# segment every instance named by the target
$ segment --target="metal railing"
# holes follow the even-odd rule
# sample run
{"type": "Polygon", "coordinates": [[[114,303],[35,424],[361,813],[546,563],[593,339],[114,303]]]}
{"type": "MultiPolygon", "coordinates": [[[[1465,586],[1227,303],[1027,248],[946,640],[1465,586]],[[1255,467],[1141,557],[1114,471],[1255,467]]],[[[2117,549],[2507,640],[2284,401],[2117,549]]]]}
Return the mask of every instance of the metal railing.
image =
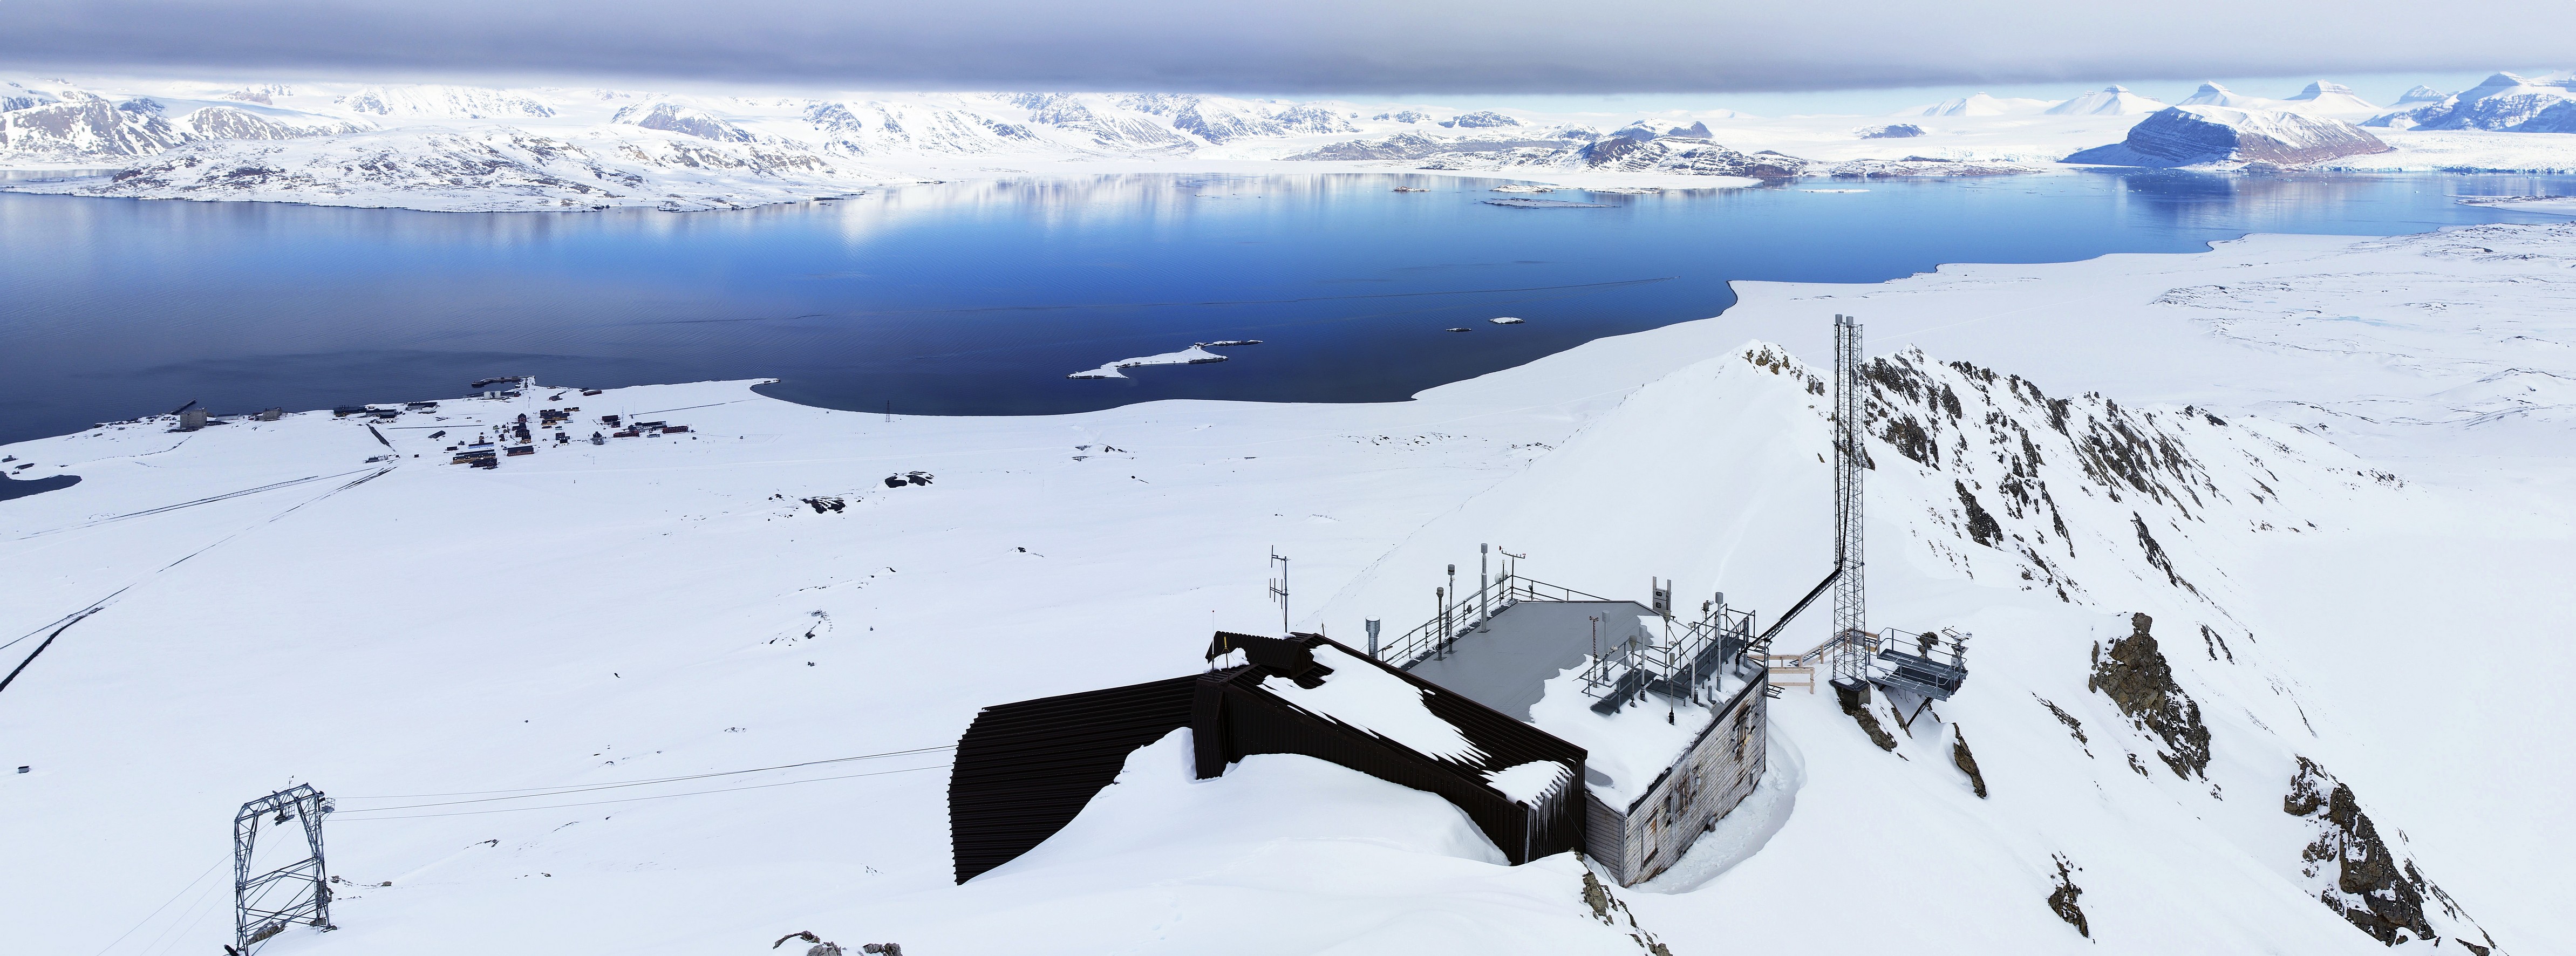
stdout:
{"type": "MultiPolygon", "coordinates": [[[[1647,688],[1676,697],[1695,697],[1699,689],[1731,667],[1747,660],[1756,643],[1756,615],[1712,602],[1704,604],[1700,619],[1665,618],[1665,632],[1641,644],[1632,640],[1600,651],[1589,664],[1585,679],[1587,691],[1597,697],[1625,697],[1647,688]]],[[[1432,618],[1390,640],[1368,648],[1382,662],[1406,669],[1454,653],[1459,641],[1480,632],[1492,618],[1522,601],[1607,602],[1617,600],[1508,573],[1488,585],[1464,596],[1443,598],[1443,606],[1432,618]]]]}
{"type": "Polygon", "coordinates": [[[1441,608],[1432,618],[1386,642],[1370,648],[1379,661],[1409,669],[1422,661],[1446,656],[1458,639],[1482,628],[1492,617],[1523,600],[1536,600],[1566,602],[1615,600],[1507,573],[1485,586],[1464,596],[1444,596],[1441,608]]]}

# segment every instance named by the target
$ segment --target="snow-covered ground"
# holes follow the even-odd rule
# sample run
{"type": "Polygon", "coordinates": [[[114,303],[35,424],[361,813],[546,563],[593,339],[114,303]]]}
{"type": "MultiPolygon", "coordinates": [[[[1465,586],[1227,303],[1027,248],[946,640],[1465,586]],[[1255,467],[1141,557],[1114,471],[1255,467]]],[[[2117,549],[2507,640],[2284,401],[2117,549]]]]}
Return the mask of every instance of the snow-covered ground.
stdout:
{"type": "Polygon", "coordinates": [[[1170,352],[1111,361],[1096,368],[1070,373],[1066,377],[1079,379],[1126,378],[1121,370],[1161,365],[1209,364],[1227,360],[1228,356],[1206,350],[1211,343],[1194,343],[1188,348],[1170,352]]]}
{"type": "MultiPolygon", "coordinates": [[[[2061,171],[2068,155],[2118,142],[2164,104],[2117,87],[2070,92],[2062,101],[1963,97],[1882,116],[1818,115],[1759,117],[1725,109],[1555,113],[1168,94],[665,91],[334,83],[240,84],[138,78],[48,78],[0,75],[0,170],[45,175],[0,180],[0,188],[135,198],[273,201],[460,211],[561,211],[643,206],[679,210],[723,209],[835,196],[912,181],[1139,172],[1247,174],[1394,171],[1506,176],[1559,186],[1640,190],[1731,188],[1779,178],[1990,175],[2061,171]]],[[[2401,123],[2381,136],[2394,151],[2326,164],[2351,170],[2576,170],[2576,134],[2523,131],[2558,128],[2535,118],[2536,125],[2411,130],[2401,123]]],[[[2279,101],[2213,90],[2191,100],[2241,104],[2259,112],[2356,122],[2394,115],[2323,82],[2279,101]]],[[[2448,115],[2477,113],[2461,97],[2494,93],[2528,115],[2570,94],[2561,80],[2509,78],[2439,101],[2448,115]]]]}
{"type": "MultiPolygon", "coordinates": [[[[2446,938],[2537,954],[2576,947],[2563,867],[2576,833],[2548,821],[2576,776],[2546,677],[2576,666],[2554,612],[2575,561],[2574,225],[2474,227],[2393,239],[2258,235],[2194,255],[2121,255],[2065,265],[1966,265],[1873,286],[1748,284],[1726,316],[1606,340],[1388,405],[1161,403],[1037,418],[897,418],[790,406],[728,381],[455,401],[375,426],[314,412],[174,434],[163,419],[0,447],[13,477],[80,474],[80,484],[0,504],[0,663],[46,648],[0,696],[1,791],[13,952],[205,953],[227,937],[228,820],[239,803],[297,781],[327,790],[336,933],[289,932],[263,953],[759,953],[798,929],[847,945],[893,939],[911,953],[1641,951],[1640,930],[1678,951],[2191,952],[2371,953],[2384,946],[2320,899],[2368,907],[2338,882],[2347,860],[2425,879],[2420,918],[2446,938]],[[1598,594],[1641,595],[1649,575],[1776,615],[1827,569],[1831,507],[1818,359],[1833,312],[1859,314],[1875,352],[1869,558],[1875,623],[1974,632],[1962,694],[1881,748],[1822,694],[1773,702],[1773,778],[1677,867],[1596,919],[1571,858],[1510,868],[1462,815],[1435,798],[1295,756],[1251,758],[1217,781],[1189,782],[1183,740],[1153,745],[1058,839],[964,887],[950,885],[942,753],[982,705],[1192,673],[1211,628],[1272,632],[1268,548],[1294,558],[1292,616],[1336,635],[1428,617],[1445,562],[1473,566],[1478,541],[1527,554],[1525,574],[1598,594]],[[605,413],[692,426],[690,433],[553,444],[487,471],[447,464],[447,446],[520,414],[570,405],[578,439],[605,413]],[[2171,683],[2154,681],[2132,614],[2145,614],[2171,683]],[[1989,797],[1953,765],[1952,740],[1972,745],[1989,797]],[[2090,940],[2049,905],[2072,884],[2090,940]]],[[[1782,640],[1793,651],[1822,637],[1819,614],[1782,640]]]]}

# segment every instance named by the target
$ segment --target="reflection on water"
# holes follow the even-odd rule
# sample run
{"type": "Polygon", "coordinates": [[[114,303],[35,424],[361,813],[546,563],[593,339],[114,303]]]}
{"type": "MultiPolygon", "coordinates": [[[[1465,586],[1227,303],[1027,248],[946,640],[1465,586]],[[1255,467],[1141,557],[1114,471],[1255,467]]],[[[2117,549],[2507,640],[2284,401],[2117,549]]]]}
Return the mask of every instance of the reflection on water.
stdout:
{"type": "Polygon", "coordinates": [[[1492,183],[1413,175],[1131,176],[962,182],[878,191],[844,199],[721,213],[454,214],[243,203],[150,202],[0,194],[0,442],[65,432],[94,421],[162,412],[195,398],[220,411],[454,396],[472,378],[513,373],[590,386],[777,376],[776,396],[840,408],[939,414],[1056,413],[1169,397],[1315,401],[1384,400],[1519,363],[1596,338],[1715,314],[1733,302],[1729,280],[1879,281],[1955,261],[2063,261],[2108,253],[2185,251],[2251,231],[2393,235],[2443,224],[2549,218],[2454,204],[2453,196],[2576,192],[2576,179],[2529,176],[2233,176],[2135,172],[1863,184],[1867,193],[1810,193],[1783,187],[1640,195],[1572,194],[1607,209],[1511,209],[1479,204],[1492,183]],[[1215,339],[1264,339],[1224,364],[1141,369],[1125,380],[1065,380],[1065,373],[1215,339]],[[1529,320],[1507,329],[1482,323],[1497,314],[1529,320]]]}

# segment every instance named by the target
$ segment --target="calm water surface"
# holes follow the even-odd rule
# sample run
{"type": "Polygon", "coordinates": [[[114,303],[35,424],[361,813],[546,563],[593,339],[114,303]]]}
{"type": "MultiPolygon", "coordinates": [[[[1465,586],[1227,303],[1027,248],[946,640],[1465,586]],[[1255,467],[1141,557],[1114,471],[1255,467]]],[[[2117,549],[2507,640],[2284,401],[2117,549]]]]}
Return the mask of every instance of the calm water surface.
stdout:
{"type": "Polygon", "coordinates": [[[1876,282],[1954,262],[2066,261],[2115,252],[2185,252],[2250,232],[2398,234],[2463,223],[2552,219],[2455,204],[2454,196],[2576,193],[2576,178],[2506,176],[2235,177],[2142,173],[1865,183],[1859,193],[1818,192],[1842,183],[1638,196],[1560,192],[1551,197],[1608,204],[1596,209],[1510,209],[1480,203],[1494,183],[1386,174],[1258,177],[1135,176],[912,186],[848,200],[724,213],[451,214],[246,203],[155,202],[0,194],[0,443],[203,402],[218,413],[447,397],[481,376],[519,375],[594,387],[725,378],[780,378],[767,393],[816,406],[922,414],[1061,413],[1178,397],[1278,401],[1381,401],[1520,363],[1594,339],[1714,315],[1733,303],[1729,280],[1876,282]],[[1222,364],[1130,370],[1130,380],[1066,380],[1065,373],[1217,339],[1263,339],[1222,364]],[[1528,320],[1510,328],[1483,322],[1504,314],[1528,320]]]}

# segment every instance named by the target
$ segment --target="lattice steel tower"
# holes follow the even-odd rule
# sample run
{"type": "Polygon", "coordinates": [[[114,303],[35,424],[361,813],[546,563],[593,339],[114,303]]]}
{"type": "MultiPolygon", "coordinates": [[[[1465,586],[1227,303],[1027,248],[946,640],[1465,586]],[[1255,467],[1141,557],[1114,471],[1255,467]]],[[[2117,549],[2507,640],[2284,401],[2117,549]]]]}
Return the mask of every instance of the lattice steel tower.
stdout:
{"type": "Polygon", "coordinates": [[[282,932],[289,924],[304,923],[330,930],[329,907],[331,896],[323,853],[322,818],[328,809],[323,793],[304,783],[243,804],[235,822],[236,951],[247,954],[259,943],[282,932]],[[275,813],[274,825],[300,819],[307,853],[303,858],[260,874],[251,872],[257,833],[263,817],[275,813]]]}
{"type": "Polygon", "coordinates": [[[1835,315],[1834,439],[1837,551],[1833,645],[1829,656],[1832,678],[1840,683],[1866,681],[1869,658],[1866,621],[1863,513],[1863,476],[1868,458],[1864,447],[1866,390],[1861,371],[1862,328],[1850,315],[1835,315]]]}

